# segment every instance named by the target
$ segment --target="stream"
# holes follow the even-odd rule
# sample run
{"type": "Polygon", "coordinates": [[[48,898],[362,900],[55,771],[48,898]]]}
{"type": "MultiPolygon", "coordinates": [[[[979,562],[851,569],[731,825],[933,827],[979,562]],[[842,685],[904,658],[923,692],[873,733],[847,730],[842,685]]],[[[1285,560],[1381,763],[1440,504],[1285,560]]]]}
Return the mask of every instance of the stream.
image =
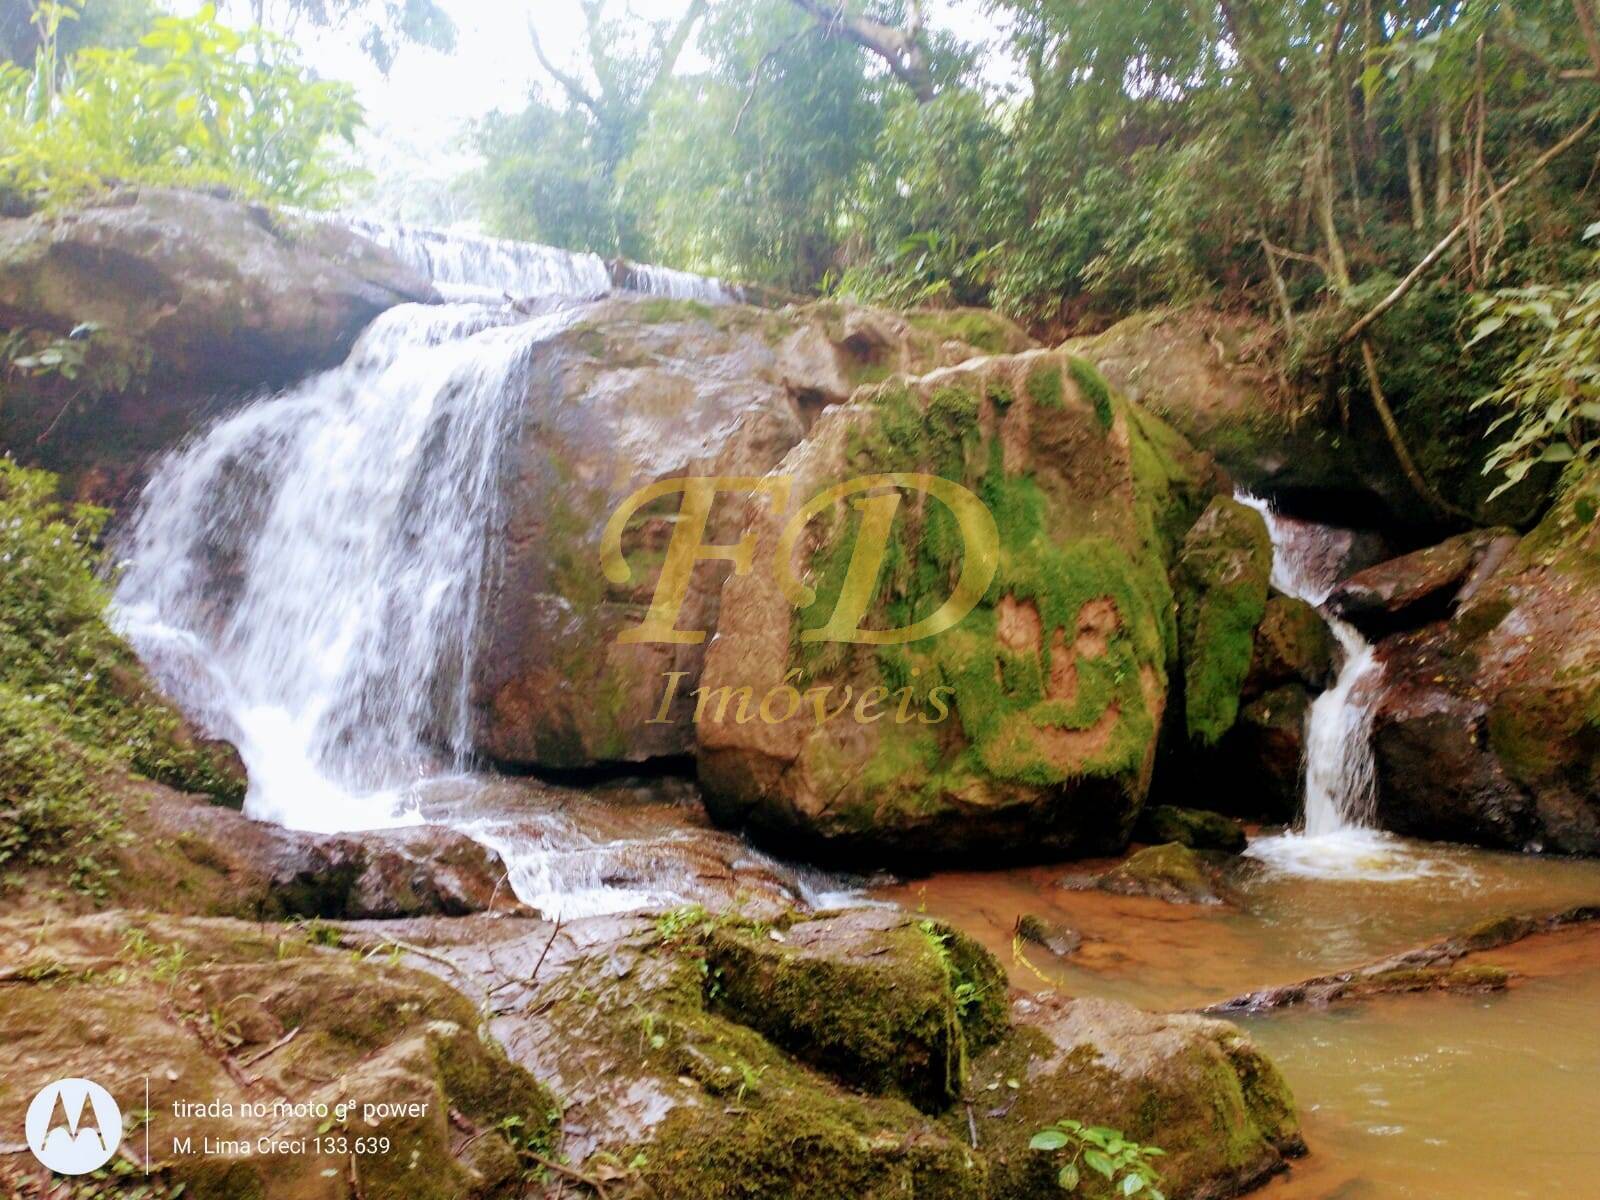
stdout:
{"type": "MultiPolygon", "coordinates": [[[[1187,1008],[1353,964],[1430,940],[1483,917],[1600,900],[1600,863],[1513,856],[1407,842],[1372,828],[1371,700],[1380,667],[1358,631],[1332,619],[1343,665],[1309,717],[1306,813],[1298,829],[1256,837],[1247,853],[1258,862],[1236,908],[1195,908],[1058,888],[1062,867],[939,876],[865,892],[848,881],[780,863],[709,827],[688,784],[581,790],[484,776],[472,768],[466,699],[494,520],[503,429],[513,428],[543,344],[574,317],[574,302],[612,287],[611,268],[592,256],[361,221],[355,225],[435,277],[449,303],[399,306],[375,320],[342,366],[224,417],[160,464],[123,541],[113,617],[161,682],[210,732],[236,742],[250,771],[249,816],[323,833],[434,821],[458,828],[502,853],[518,896],[549,914],[574,917],[711,900],[752,878],[781,900],[827,906],[873,898],[928,912],[973,932],[1009,965],[1015,984],[1120,998],[1153,1009],[1187,1008]],[[1013,951],[1012,926],[1029,912],[1080,930],[1087,942],[1069,961],[1013,951]]],[[[1244,1022],[1288,1075],[1301,1105],[1312,1156],[1263,1194],[1276,1198],[1492,1198],[1581,1194],[1600,1173],[1600,1037],[1600,935],[1577,931],[1492,955],[1525,975],[1509,992],[1485,996],[1416,996],[1249,1018],[1244,1022]]],[[[1319,605],[1338,578],[1337,531],[1282,519],[1248,496],[1270,525],[1278,588],[1319,605]]],[[[713,303],[727,298],[718,282],[652,267],[630,267],[632,288],[713,303]]]]}

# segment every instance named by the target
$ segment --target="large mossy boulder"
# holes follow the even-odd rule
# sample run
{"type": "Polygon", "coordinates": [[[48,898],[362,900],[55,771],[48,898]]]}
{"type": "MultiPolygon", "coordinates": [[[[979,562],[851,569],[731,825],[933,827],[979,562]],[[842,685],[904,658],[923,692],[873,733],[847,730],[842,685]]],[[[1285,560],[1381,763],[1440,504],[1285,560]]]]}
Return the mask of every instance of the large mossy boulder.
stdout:
{"type": "Polygon", "coordinates": [[[1378,817],[1384,827],[1412,835],[1502,847],[1584,854],[1600,854],[1600,522],[1600,472],[1575,468],[1565,477],[1558,500],[1542,522],[1458,599],[1452,617],[1379,642],[1382,685],[1373,727],[1378,783],[1378,817]]]}
{"type": "MultiPolygon", "coordinates": [[[[428,974],[315,943],[306,931],[241,923],[111,913],[64,922],[0,920],[0,1036],[7,1050],[0,1067],[0,1106],[20,1115],[38,1089],[62,1076],[91,1078],[109,1090],[128,1120],[146,1109],[144,1087],[149,1086],[149,1177],[143,1175],[144,1129],[123,1144],[137,1163],[127,1186],[146,1185],[152,1194],[218,1200],[363,1196],[370,1200],[448,1200],[511,1194],[523,1183],[524,1149],[552,1150],[560,1106],[553,1096],[479,1033],[479,1014],[464,997],[428,974]],[[384,1149],[352,1154],[356,1137],[385,1140],[384,1149]],[[217,1104],[213,1109],[179,1116],[176,1103],[217,1104]],[[243,1105],[260,1103],[266,1116],[245,1112],[243,1105]],[[380,1117],[364,1106],[391,1105],[380,1117]]],[[[30,1178],[28,1158],[17,1195],[43,1195],[53,1180],[30,1178]]]]}
{"type": "Polygon", "coordinates": [[[284,385],[313,371],[338,365],[369,320],[394,304],[438,301],[434,287],[385,249],[337,225],[197,192],[137,187],[101,195],[56,213],[0,220],[0,330],[27,335],[27,345],[76,333],[85,355],[82,374],[68,385],[54,376],[9,379],[0,447],[64,472],[96,498],[118,499],[145,457],[180,440],[213,410],[212,397],[284,385]]]}
{"type": "MultiPolygon", "coordinates": [[[[1113,1001],[1042,995],[1017,999],[1011,1010],[1017,1033],[973,1060],[972,1085],[975,1095],[1006,1097],[999,1107],[974,1106],[977,1137],[989,1165],[989,1200],[1026,1200],[1059,1194],[1056,1156],[1028,1148],[1031,1134],[1066,1117],[1116,1130],[1132,1141],[1166,1151],[1158,1161],[1164,1195],[1176,1198],[1224,1197],[1239,1194],[1284,1168],[1286,1158],[1305,1153],[1290,1089],[1276,1068],[1235,1025],[1190,1015],[1153,1015],[1113,1001]]],[[[1086,1170],[1083,1194],[1097,1198],[1113,1194],[1086,1170]]],[[[946,1118],[952,1130],[965,1121],[964,1114],[946,1118]]]]}
{"type": "Polygon", "coordinates": [[[967,1048],[991,1043],[1006,1028],[1006,979],[994,959],[957,931],[892,910],[856,910],[792,925],[786,930],[751,930],[734,925],[717,928],[708,940],[707,963],[716,982],[714,1006],[764,1034],[778,1046],[831,1075],[876,1094],[899,1094],[924,1111],[940,1112],[961,1096],[967,1048]]]}
{"type": "MultiPolygon", "coordinates": [[[[642,622],[653,599],[684,496],[670,493],[640,508],[622,531],[620,549],[629,578],[615,583],[602,570],[602,536],[613,513],[640,488],[684,477],[760,478],[776,466],[827,406],[845,400],[859,383],[973,357],[982,349],[955,339],[961,333],[1009,344],[1019,333],[1003,318],[954,313],[946,324],[827,303],[779,311],[661,299],[618,297],[589,307],[539,348],[521,428],[513,434],[504,499],[503,569],[488,605],[489,626],[474,685],[476,744],[486,756],[508,765],[569,768],[683,755],[694,749],[693,699],[706,647],[703,642],[620,644],[619,633],[642,622]]],[[[728,562],[702,559],[694,567],[675,628],[710,638],[728,562]]],[[[709,545],[737,542],[748,498],[735,488],[716,495],[702,540],[709,545]]]]}
{"type": "Polygon", "coordinates": [[[699,775],[712,816],[787,851],[873,865],[1088,853],[1121,847],[1146,792],[1179,645],[1168,569],[1178,543],[1216,487],[1211,464],[1162,423],[1116,397],[1086,363],[1056,352],[990,358],[864,390],[826,413],[773,473],[790,480],[786,507],[750,506],[749,527],[759,568],[724,584],[717,634],[706,655],[697,725],[699,775]],[[889,529],[883,568],[867,585],[863,629],[896,630],[926,619],[946,602],[973,556],[988,556],[995,569],[987,591],[955,627],[911,642],[876,645],[825,639],[853,564],[863,519],[862,492],[812,501],[840,484],[881,473],[920,473],[962,485],[992,517],[996,545],[967,545],[955,514],[931,495],[906,494],[889,529]],[[780,577],[786,573],[811,590],[811,604],[797,608],[780,577]],[[811,509],[774,569],[786,527],[807,503],[811,509]]]}

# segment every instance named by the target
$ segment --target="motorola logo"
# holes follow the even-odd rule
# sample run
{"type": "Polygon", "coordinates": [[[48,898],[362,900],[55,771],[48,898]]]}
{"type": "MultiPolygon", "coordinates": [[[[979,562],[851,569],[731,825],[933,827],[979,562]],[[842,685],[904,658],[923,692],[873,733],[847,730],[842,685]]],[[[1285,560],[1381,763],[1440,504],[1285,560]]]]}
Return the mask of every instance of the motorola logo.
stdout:
{"type": "Polygon", "coordinates": [[[45,1168],[62,1175],[82,1175],[105,1166],[115,1154],[123,1136],[123,1119],[118,1105],[107,1090],[91,1080],[68,1077],[45,1086],[32,1100],[26,1114],[25,1129],[28,1147],[45,1168]]]}

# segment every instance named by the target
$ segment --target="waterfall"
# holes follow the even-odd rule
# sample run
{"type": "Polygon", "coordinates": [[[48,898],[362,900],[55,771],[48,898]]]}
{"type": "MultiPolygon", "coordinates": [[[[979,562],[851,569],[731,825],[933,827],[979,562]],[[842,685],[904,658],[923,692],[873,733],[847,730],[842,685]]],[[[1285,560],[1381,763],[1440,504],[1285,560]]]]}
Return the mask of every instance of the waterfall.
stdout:
{"type": "Polygon", "coordinates": [[[430,278],[447,299],[500,301],[508,297],[559,295],[569,297],[596,296],[617,288],[649,294],[714,304],[733,301],[734,293],[719,280],[669,268],[642,264],[620,264],[617,272],[596,254],[567,251],[544,245],[345,215],[321,216],[338,223],[387,248],[411,267],[430,278]]]}
{"type": "Polygon", "coordinates": [[[1305,745],[1305,795],[1299,832],[1252,842],[1250,855],[1299,873],[1365,878],[1384,878],[1417,873],[1398,841],[1374,829],[1376,774],[1370,734],[1383,671],[1373,646],[1356,628],[1322,608],[1342,574],[1350,533],[1283,516],[1258,497],[1238,492],[1236,499],[1262,513],[1273,545],[1272,585],[1282,592],[1301,599],[1320,609],[1340,649],[1335,683],[1314,701],[1307,722],[1305,745]]]}
{"type": "Polygon", "coordinates": [[[212,729],[237,741],[253,780],[246,808],[253,816],[309,829],[350,828],[410,819],[399,797],[407,782],[464,763],[469,751],[466,695],[491,525],[496,516],[501,445],[524,400],[531,351],[571,319],[567,312],[526,320],[509,308],[404,305],[379,316],[341,366],[229,417],[161,463],[145,492],[120,552],[126,563],[115,596],[115,620],[165,685],[212,729]]]}
{"type": "MultiPolygon", "coordinates": [[[[548,913],[572,916],[709,900],[713,881],[738,865],[799,902],[827,902],[837,882],[792,871],[690,819],[699,809],[658,804],[654,826],[621,828],[607,807],[571,792],[497,780],[472,772],[469,690],[500,510],[505,448],[518,431],[543,345],[587,310],[573,301],[610,287],[608,271],[595,257],[393,226],[384,238],[458,297],[489,297],[494,301],[398,306],[366,328],[342,365],[227,415],[159,463],[116,547],[121,569],[110,615],[157,680],[203,729],[238,746],[249,773],[246,814],[302,830],[332,833],[430,821],[455,827],[501,853],[518,896],[548,913]]],[[[632,290],[716,298],[716,282],[653,267],[632,290]]]]}

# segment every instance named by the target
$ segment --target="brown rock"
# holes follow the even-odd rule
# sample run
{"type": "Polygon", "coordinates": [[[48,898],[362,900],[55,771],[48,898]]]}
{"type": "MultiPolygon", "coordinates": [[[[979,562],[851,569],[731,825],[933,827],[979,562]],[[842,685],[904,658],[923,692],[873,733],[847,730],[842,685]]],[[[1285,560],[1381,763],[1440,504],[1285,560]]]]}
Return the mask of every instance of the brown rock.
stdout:
{"type": "MultiPolygon", "coordinates": [[[[640,623],[652,599],[682,498],[672,493],[641,510],[624,533],[622,550],[632,575],[622,584],[602,575],[601,535],[612,513],[638,489],[662,480],[691,476],[760,477],[776,466],[827,406],[844,401],[859,381],[937,365],[947,348],[933,334],[896,315],[823,304],[780,312],[661,299],[617,298],[596,305],[541,349],[522,428],[509,455],[504,570],[487,610],[493,615],[474,688],[478,747],[500,763],[564,768],[683,755],[693,750],[693,699],[706,644],[618,644],[619,633],[640,623]]],[[[711,635],[728,562],[710,559],[696,564],[676,628],[711,635]]],[[[755,498],[730,490],[717,495],[703,540],[711,545],[736,543],[755,498]]]]}
{"type": "Polygon", "coordinates": [[[1501,528],[1463,533],[1442,543],[1362,570],[1339,584],[1326,601],[1331,610],[1371,637],[1414,627],[1448,616],[1470,579],[1474,582],[1473,591],[1479,590],[1510,553],[1517,540],[1515,533],[1501,528]]]}
{"type": "Polygon", "coordinates": [[[85,323],[98,326],[90,345],[131,370],[127,382],[86,409],[69,407],[47,382],[33,391],[9,385],[3,445],[79,480],[79,493],[118,499],[144,457],[176,442],[214,411],[213,395],[281,385],[340,362],[361,330],[378,313],[401,302],[437,302],[434,288],[384,249],[334,225],[199,193],[143,187],[118,190],[56,214],[0,219],[0,326],[64,336],[85,323]]]}
{"type": "Polygon", "coordinates": [[[1378,817],[1384,827],[1411,835],[1503,847],[1600,854],[1600,585],[1593,565],[1600,557],[1600,527],[1593,520],[1594,475],[1572,472],[1551,512],[1507,554],[1502,565],[1461,602],[1450,619],[1387,638],[1377,648],[1383,674],[1373,733],[1378,777],[1378,817]]]}

